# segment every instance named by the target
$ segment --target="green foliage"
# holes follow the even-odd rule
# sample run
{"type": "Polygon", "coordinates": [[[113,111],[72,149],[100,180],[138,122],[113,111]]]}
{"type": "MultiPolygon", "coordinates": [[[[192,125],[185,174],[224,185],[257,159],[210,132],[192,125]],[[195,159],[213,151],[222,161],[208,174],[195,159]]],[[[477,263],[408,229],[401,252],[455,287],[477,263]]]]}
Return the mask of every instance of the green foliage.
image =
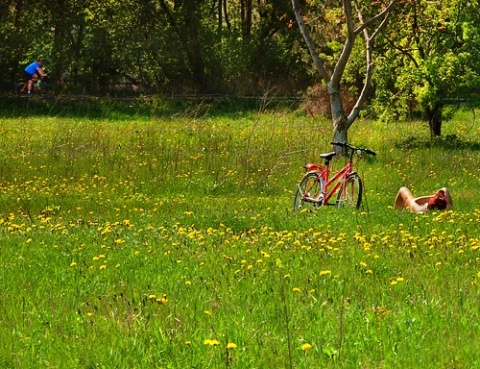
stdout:
{"type": "MultiPolygon", "coordinates": [[[[0,122],[0,184],[0,277],[1,283],[0,366],[30,368],[84,367],[197,368],[293,367],[297,368],[408,367],[477,367],[480,362],[476,340],[480,331],[478,320],[480,235],[478,229],[479,131],[472,113],[458,112],[446,132],[448,139],[431,141],[418,130],[419,122],[386,123],[363,121],[352,127],[353,143],[376,150],[377,158],[356,165],[365,183],[365,210],[356,212],[323,208],[311,213],[292,213],[293,194],[305,163],[318,160],[318,153],[329,151],[330,122],[310,119],[280,107],[267,113],[229,108],[228,113],[196,114],[204,110],[184,104],[174,112],[166,101],[155,101],[149,105],[80,103],[43,109],[33,105],[18,118],[2,115],[0,122]],[[399,186],[406,185],[417,195],[428,194],[441,186],[448,186],[454,196],[454,211],[412,214],[390,208],[399,186]]],[[[338,157],[332,165],[342,165],[344,159],[338,157]]]]}
{"type": "Polygon", "coordinates": [[[14,81],[21,75],[26,64],[41,56],[45,59],[45,70],[70,93],[106,94],[209,93],[263,93],[267,86],[274,86],[283,94],[296,89],[307,77],[301,58],[302,51],[295,42],[300,38],[296,30],[289,28],[292,10],[288,1],[276,4],[250,2],[243,5],[234,0],[221,2],[222,16],[219,21],[219,9],[213,9],[210,1],[139,1],[133,0],[111,1],[56,1],[52,4],[43,0],[33,2],[11,2],[1,5],[0,54],[7,77],[0,81],[0,91],[10,92],[14,81]],[[282,79],[289,75],[287,82],[282,79]],[[249,18],[244,13],[252,14],[249,18]]]}
{"type": "MultiPolygon", "coordinates": [[[[398,8],[398,14],[392,22],[393,31],[384,37],[379,50],[383,55],[384,62],[378,64],[376,76],[377,95],[373,105],[375,111],[388,119],[397,116],[403,117],[412,116],[416,106],[423,112],[447,105],[458,100],[469,100],[473,92],[477,91],[479,84],[477,54],[479,38],[475,36],[476,25],[479,21],[477,8],[469,2],[453,0],[448,2],[432,2],[416,1],[398,8]]],[[[449,120],[453,115],[447,112],[442,118],[449,120]]]]}

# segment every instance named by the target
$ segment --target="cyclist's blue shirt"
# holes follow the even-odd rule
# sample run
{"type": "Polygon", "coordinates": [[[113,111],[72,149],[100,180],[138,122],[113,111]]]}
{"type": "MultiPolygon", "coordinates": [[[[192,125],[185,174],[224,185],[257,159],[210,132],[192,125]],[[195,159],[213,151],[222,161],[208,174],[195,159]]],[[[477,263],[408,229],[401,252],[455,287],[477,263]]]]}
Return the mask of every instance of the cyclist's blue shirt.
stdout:
{"type": "Polygon", "coordinates": [[[25,72],[26,72],[33,75],[34,74],[37,72],[37,68],[41,68],[38,62],[36,61],[32,63],[25,68],[25,72]]]}

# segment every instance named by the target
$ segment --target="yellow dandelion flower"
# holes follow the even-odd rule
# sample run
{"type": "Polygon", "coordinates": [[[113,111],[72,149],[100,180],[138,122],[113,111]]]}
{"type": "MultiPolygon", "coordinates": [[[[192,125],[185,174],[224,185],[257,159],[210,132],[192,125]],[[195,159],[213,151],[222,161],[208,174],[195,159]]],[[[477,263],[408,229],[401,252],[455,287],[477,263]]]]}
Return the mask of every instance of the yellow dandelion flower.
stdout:
{"type": "Polygon", "coordinates": [[[320,276],[326,276],[331,274],[331,271],[329,270],[325,270],[320,272],[320,276]]]}
{"type": "Polygon", "coordinates": [[[374,272],[370,269],[368,270],[364,273],[372,275],[373,273],[374,272]]]}
{"type": "Polygon", "coordinates": [[[191,281],[190,280],[186,280],[185,283],[185,284],[189,286],[190,284],[191,286],[191,281]]]}
{"type": "Polygon", "coordinates": [[[70,265],[72,267],[78,266],[76,265],[78,264],[74,261],[72,261],[70,265]]]}
{"type": "Polygon", "coordinates": [[[236,349],[237,347],[237,345],[235,343],[229,342],[226,347],[228,349],[236,349]]]}
{"type": "Polygon", "coordinates": [[[164,293],[162,297],[157,299],[157,302],[160,304],[166,304],[168,301],[166,293],[165,295],[164,293]]]}
{"type": "Polygon", "coordinates": [[[208,310],[206,310],[203,312],[207,315],[212,315],[212,312],[208,310]]]}
{"type": "Polygon", "coordinates": [[[204,342],[205,345],[212,346],[216,346],[220,344],[220,342],[218,340],[206,339],[204,342]]]}
{"type": "Polygon", "coordinates": [[[100,266],[99,269],[101,270],[105,270],[107,267],[108,266],[104,264],[100,266]]]}
{"type": "Polygon", "coordinates": [[[367,267],[367,263],[366,263],[362,261],[361,263],[360,261],[360,266],[363,268],[367,267]]]}
{"type": "Polygon", "coordinates": [[[293,290],[293,292],[298,293],[302,292],[301,291],[301,289],[297,287],[294,287],[293,290]]]}
{"type": "Polygon", "coordinates": [[[312,349],[312,345],[308,343],[304,343],[301,347],[302,350],[305,351],[310,351],[312,349]]]}
{"type": "Polygon", "coordinates": [[[403,277],[400,277],[396,278],[396,281],[399,282],[403,282],[404,280],[404,278],[403,277]]]}

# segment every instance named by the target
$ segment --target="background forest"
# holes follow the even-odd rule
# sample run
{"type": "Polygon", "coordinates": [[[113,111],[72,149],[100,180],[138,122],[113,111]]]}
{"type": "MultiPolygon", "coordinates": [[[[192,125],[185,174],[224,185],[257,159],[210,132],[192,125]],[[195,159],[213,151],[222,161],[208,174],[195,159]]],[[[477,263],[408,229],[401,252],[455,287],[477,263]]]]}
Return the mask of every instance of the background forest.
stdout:
{"type": "Polygon", "coordinates": [[[75,91],[96,94],[127,87],[143,93],[210,93],[235,92],[248,93],[262,91],[272,84],[284,91],[292,92],[299,86],[304,87],[309,79],[307,65],[302,60],[302,46],[299,32],[289,23],[293,17],[292,4],[288,1],[223,0],[219,1],[153,0],[122,0],[114,1],[76,0],[42,1],[6,0],[0,4],[0,51],[5,79],[1,81],[1,88],[10,92],[12,82],[23,70],[24,65],[41,56],[45,59],[45,67],[53,76],[75,91]]]}
{"type": "MultiPolygon", "coordinates": [[[[26,65],[38,57],[44,58],[46,70],[64,91],[97,95],[126,93],[149,94],[214,94],[303,96],[308,91],[324,107],[328,103],[296,22],[291,0],[55,0],[5,0],[0,3],[0,57],[3,77],[0,81],[0,92],[9,92],[26,65]]],[[[365,112],[385,120],[410,116],[417,108],[429,119],[440,120],[440,125],[432,130],[432,135],[440,135],[441,119],[450,117],[444,108],[458,102],[475,104],[479,89],[480,53],[480,16],[478,1],[462,0],[429,1],[419,0],[361,1],[353,2],[357,13],[370,17],[394,2],[395,6],[386,26],[370,46],[374,49],[371,60],[365,59],[365,45],[361,40],[356,43],[342,79],[346,107],[350,97],[355,98],[365,78],[366,65],[373,62],[376,66],[365,112]]],[[[333,70],[342,50],[345,29],[344,2],[337,0],[313,1],[299,1],[304,19],[326,68],[333,70]]],[[[310,113],[316,113],[316,106],[309,106],[310,113]]],[[[356,26],[364,22],[359,16],[356,26]]]]}

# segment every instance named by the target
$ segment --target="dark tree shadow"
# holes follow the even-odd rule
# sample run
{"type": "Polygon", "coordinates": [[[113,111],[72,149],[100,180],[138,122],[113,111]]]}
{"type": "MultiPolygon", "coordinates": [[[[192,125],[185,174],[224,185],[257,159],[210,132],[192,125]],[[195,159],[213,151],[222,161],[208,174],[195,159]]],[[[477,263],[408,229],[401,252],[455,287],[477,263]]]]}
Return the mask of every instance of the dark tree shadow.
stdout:
{"type": "Polygon", "coordinates": [[[465,150],[480,151],[480,142],[466,141],[460,138],[455,134],[451,134],[449,135],[443,136],[432,139],[421,139],[414,136],[411,136],[401,141],[399,141],[394,144],[396,148],[403,149],[415,149],[436,148],[440,148],[448,150],[465,150]]]}

